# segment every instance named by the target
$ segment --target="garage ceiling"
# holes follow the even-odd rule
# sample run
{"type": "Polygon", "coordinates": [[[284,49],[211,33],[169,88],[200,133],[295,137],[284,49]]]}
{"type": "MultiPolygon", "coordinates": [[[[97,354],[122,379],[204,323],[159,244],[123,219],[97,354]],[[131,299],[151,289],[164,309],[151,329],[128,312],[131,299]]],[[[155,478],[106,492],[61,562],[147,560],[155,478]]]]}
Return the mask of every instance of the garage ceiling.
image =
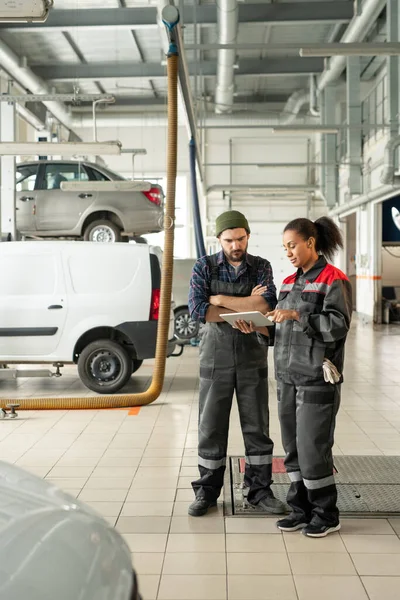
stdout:
{"type": "MultiPolygon", "coordinates": [[[[110,93],[116,96],[116,105],[106,110],[114,111],[119,105],[125,110],[139,111],[146,107],[166,104],[166,68],[161,46],[160,33],[156,22],[157,0],[142,2],[138,0],[55,0],[55,6],[45,24],[0,24],[0,37],[18,56],[27,58],[28,66],[58,92],[110,93]]],[[[348,0],[268,1],[239,2],[239,22],[236,44],[256,43],[265,44],[261,51],[238,47],[235,74],[235,99],[232,111],[260,111],[264,105],[274,104],[274,110],[280,110],[294,91],[307,88],[310,73],[320,74],[324,68],[324,60],[319,58],[300,58],[294,50],[291,56],[276,55],[268,50],[271,44],[296,44],[300,46],[312,42],[338,41],[354,13],[354,1],[348,0]]],[[[206,96],[209,108],[212,112],[216,85],[218,50],[207,46],[218,43],[217,2],[192,0],[178,3],[181,13],[185,46],[193,47],[197,41],[197,49],[187,49],[187,56],[192,87],[197,92],[197,101],[206,96]]],[[[371,67],[370,61],[362,67],[371,78],[380,64],[371,67]]],[[[380,40],[386,34],[380,30],[380,40]]]]}

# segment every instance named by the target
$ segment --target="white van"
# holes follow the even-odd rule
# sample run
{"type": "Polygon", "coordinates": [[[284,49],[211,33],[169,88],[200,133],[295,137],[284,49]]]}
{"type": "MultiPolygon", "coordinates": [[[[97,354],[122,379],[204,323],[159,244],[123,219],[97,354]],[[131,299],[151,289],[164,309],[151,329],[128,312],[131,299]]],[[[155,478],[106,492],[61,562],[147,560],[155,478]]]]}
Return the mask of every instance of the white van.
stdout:
{"type": "MultiPolygon", "coordinates": [[[[93,244],[82,242],[13,242],[0,244],[0,364],[19,363],[77,363],[80,378],[89,389],[101,393],[113,393],[123,387],[145,359],[155,357],[155,352],[161,281],[160,250],[144,244],[93,244]]],[[[167,356],[171,355],[175,348],[173,311],[171,307],[167,356]]]]}

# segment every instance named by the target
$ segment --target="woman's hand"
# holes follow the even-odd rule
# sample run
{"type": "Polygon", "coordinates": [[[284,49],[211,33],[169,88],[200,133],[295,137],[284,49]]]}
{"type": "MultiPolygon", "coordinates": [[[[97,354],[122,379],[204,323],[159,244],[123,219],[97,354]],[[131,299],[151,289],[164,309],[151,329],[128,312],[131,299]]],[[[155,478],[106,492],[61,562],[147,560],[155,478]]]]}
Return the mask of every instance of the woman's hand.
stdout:
{"type": "Polygon", "coordinates": [[[242,320],[238,320],[234,322],[233,327],[240,330],[243,333],[247,334],[251,333],[258,332],[268,337],[269,335],[268,328],[264,326],[260,327],[255,327],[251,321],[250,320],[249,325],[246,321],[242,320]]]}
{"type": "Polygon", "coordinates": [[[273,311],[269,312],[264,315],[271,320],[276,323],[281,323],[288,320],[299,320],[300,318],[298,311],[292,310],[276,309],[273,311]]]}
{"type": "Polygon", "coordinates": [[[251,295],[263,295],[267,290],[267,286],[258,285],[254,287],[251,293],[251,295]]]}

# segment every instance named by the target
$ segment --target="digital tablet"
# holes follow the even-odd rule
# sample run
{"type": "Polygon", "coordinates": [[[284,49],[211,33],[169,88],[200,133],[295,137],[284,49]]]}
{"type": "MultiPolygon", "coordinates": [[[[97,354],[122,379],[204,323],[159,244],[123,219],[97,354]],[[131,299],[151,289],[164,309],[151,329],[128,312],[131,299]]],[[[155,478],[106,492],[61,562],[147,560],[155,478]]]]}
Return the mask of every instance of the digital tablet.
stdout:
{"type": "Polygon", "coordinates": [[[260,327],[264,326],[271,327],[275,324],[268,318],[264,316],[261,312],[257,311],[250,311],[252,312],[232,313],[220,314],[220,317],[230,324],[233,325],[235,321],[240,320],[244,320],[248,325],[251,320],[254,326],[260,327]]]}

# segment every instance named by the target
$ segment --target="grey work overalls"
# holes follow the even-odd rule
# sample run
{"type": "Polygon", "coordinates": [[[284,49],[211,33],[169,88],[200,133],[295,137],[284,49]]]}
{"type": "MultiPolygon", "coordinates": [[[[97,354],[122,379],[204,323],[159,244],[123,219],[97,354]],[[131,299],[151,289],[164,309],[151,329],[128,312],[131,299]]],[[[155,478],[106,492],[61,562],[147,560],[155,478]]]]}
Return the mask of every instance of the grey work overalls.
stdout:
{"type": "MultiPolygon", "coordinates": [[[[227,323],[213,323],[207,322],[200,346],[199,444],[198,449],[198,463],[200,478],[192,483],[196,496],[212,501],[219,497],[223,484],[226,462],[229,421],[233,395],[236,391],[238,407],[246,454],[245,485],[249,488],[248,501],[255,504],[267,495],[271,481],[273,443],[269,436],[268,377],[268,345],[261,345],[256,334],[244,334],[227,323]]],[[[257,261],[255,260],[252,268],[251,283],[247,284],[222,282],[218,280],[217,254],[208,258],[211,270],[211,294],[247,297],[257,284],[257,261]]]]}
{"type": "Polygon", "coordinates": [[[288,504],[300,520],[335,526],[339,518],[332,451],[336,418],[340,403],[341,384],[326,383],[323,376],[322,364],[324,356],[330,357],[341,371],[343,369],[344,345],[351,314],[351,288],[347,279],[341,280],[332,274],[333,267],[321,256],[315,266],[304,275],[300,270],[290,284],[284,283],[280,293],[277,308],[288,310],[298,310],[302,314],[318,315],[323,311],[325,299],[329,293],[329,306],[332,313],[332,326],[324,331],[325,342],[318,337],[311,337],[304,332],[304,327],[300,322],[289,320],[277,326],[275,345],[275,365],[277,381],[278,411],[285,454],[285,464],[291,483],[287,498],[288,504]]]}

